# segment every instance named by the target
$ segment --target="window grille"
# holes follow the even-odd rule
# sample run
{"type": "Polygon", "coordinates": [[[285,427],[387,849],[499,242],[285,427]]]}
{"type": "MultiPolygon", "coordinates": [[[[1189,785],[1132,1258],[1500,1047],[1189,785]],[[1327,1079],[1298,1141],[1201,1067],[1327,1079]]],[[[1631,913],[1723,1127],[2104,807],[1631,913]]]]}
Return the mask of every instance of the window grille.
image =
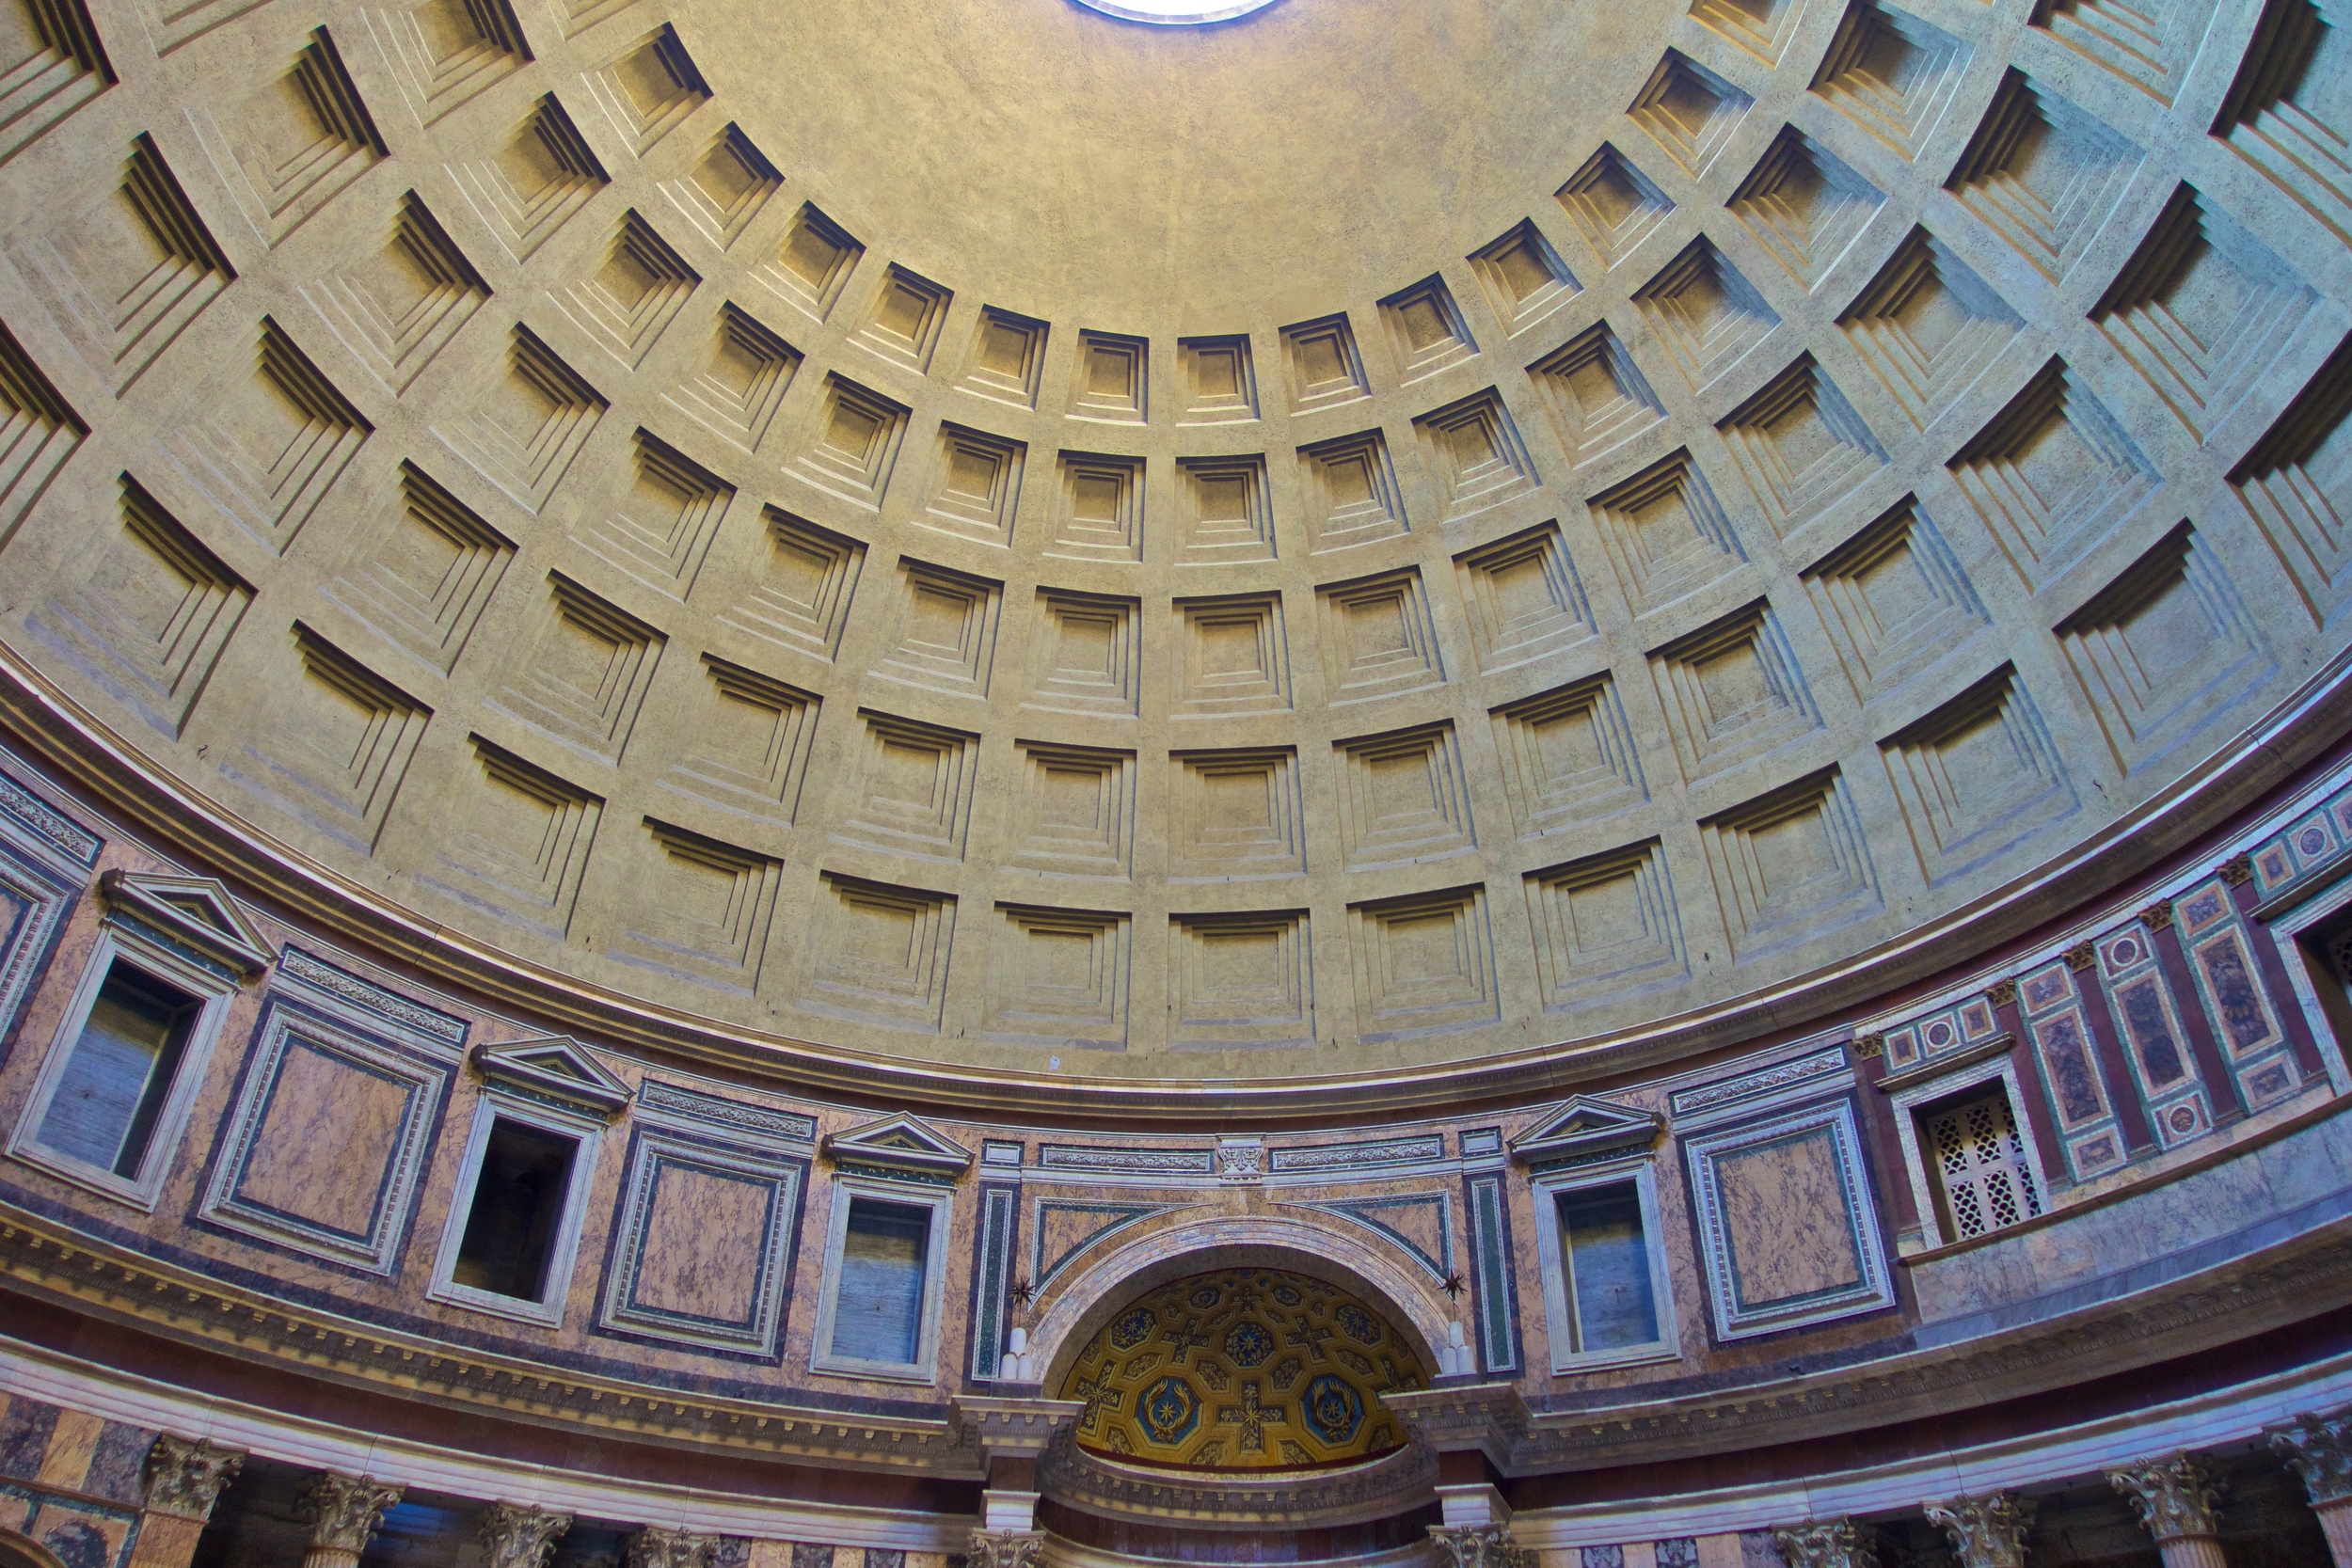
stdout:
{"type": "Polygon", "coordinates": [[[1922,1117],[1925,1142],[1936,1167],[1952,1240],[1966,1240],[2042,1213],[2042,1203],[2006,1093],[1997,1092],[1922,1117]]]}

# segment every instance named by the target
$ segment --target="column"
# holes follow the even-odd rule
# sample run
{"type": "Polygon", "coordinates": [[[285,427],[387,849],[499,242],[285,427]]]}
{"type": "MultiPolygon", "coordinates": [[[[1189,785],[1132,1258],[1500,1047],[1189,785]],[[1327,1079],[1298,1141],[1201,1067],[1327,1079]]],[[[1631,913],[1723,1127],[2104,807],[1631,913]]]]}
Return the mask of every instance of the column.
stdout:
{"type": "Polygon", "coordinates": [[[1963,1568],[2023,1568],[2026,1537],[2037,1512],[2036,1502],[2003,1490],[1981,1496],[1962,1497],[1927,1505],[1924,1512],[1929,1521],[1940,1527],[1951,1541],[1963,1568]]]}
{"type": "Polygon", "coordinates": [[[1772,1536],[1788,1568],[1875,1568],[1878,1562],[1874,1536],[1851,1519],[1843,1517],[1832,1520],[1810,1522],[1792,1528],[1774,1528],[1772,1536]]]}
{"type": "Polygon", "coordinates": [[[372,1478],[329,1471],[313,1478],[297,1500],[297,1516],[311,1525],[311,1534],[302,1568],[355,1568],[385,1511],[399,1500],[403,1489],[382,1483],[372,1478]]]}
{"type": "Polygon", "coordinates": [[[2288,1426],[2267,1430],[2269,1446],[2302,1480],[2311,1504],[2319,1520],[2337,1568],[2352,1568],[2352,1409],[2326,1416],[2305,1415],[2288,1426]]]}
{"type": "Polygon", "coordinates": [[[630,1568],[710,1568],[721,1539],[717,1535],[694,1533],[683,1528],[675,1529],[647,1526],[632,1536],[628,1557],[630,1568]]]}
{"type": "Polygon", "coordinates": [[[545,1568],[558,1538],[569,1528],[573,1516],[513,1503],[495,1502],[485,1513],[480,1523],[480,1537],[486,1550],[486,1568],[545,1568]]]}
{"type": "Polygon", "coordinates": [[[971,1529],[966,1553],[967,1568],[1034,1568],[1044,1544],[1045,1533],[1037,1526],[1036,1512],[1041,1497],[1038,1476],[1040,1459],[1085,1411],[1085,1402],[1032,1397],[999,1397],[966,1395],[951,1400],[951,1418],[959,1437],[978,1447],[988,1466],[980,1519],[971,1529]]]}
{"type": "Polygon", "coordinates": [[[2225,1568],[2225,1560],[2217,1540],[2217,1507],[2220,1495],[2201,1463],[2186,1453],[2176,1454],[2106,1472],[2112,1486],[2123,1497],[2159,1546],[2165,1568],[2225,1568]]]}
{"type": "Polygon", "coordinates": [[[187,1568],[222,1488],[240,1469],[245,1453],[201,1440],[163,1433],[156,1438],[146,1458],[142,1496],[144,1512],[131,1568],[187,1568]]]}

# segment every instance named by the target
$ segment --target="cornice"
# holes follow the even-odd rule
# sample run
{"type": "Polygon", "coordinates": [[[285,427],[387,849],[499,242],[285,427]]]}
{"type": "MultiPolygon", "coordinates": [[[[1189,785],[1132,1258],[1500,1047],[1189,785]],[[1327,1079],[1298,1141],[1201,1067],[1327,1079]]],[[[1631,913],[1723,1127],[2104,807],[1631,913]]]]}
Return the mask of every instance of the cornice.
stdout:
{"type": "Polygon", "coordinates": [[[935,1420],[693,1394],[437,1342],[328,1312],[305,1308],[82,1237],[70,1229],[0,1203],[0,1278],[19,1291],[78,1311],[259,1365],[439,1406],[666,1447],[727,1450],[743,1457],[977,1481],[986,1473],[977,1446],[953,1429],[945,1409],[935,1420]]]}
{"type": "Polygon", "coordinates": [[[45,677],[17,648],[0,639],[0,722],[28,752],[127,826],[291,916],[452,987],[552,1025],[767,1080],[778,1088],[842,1101],[1051,1123],[1078,1117],[1097,1126],[1311,1121],[1323,1125],[1556,1097],[1566,1090],[1823,1021],[1959,967],[2077,907],[2136,880],[2292,778],[2352,726],[2352,649],[2339,654],[2229,747],[2073,849],[2025,877],[1871,951],[1717,1006],[1619,1033],[1472,1060],[1365,1073],[1193,1081],[1079,1079],[881,1056],[725,1025],[580,980],[405,910],[361,883],[331,870],[190,788],[45,677]]]}

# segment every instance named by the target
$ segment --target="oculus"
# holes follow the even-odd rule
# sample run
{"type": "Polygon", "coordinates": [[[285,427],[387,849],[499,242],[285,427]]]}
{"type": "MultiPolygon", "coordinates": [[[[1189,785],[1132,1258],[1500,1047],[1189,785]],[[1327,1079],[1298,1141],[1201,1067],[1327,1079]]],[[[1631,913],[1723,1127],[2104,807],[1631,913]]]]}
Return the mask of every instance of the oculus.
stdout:
{"type": "Polygon", "coordinates": [[[1081,0],[1082,5],[1121,20],[1166,25],[1193,25],[1232,20],[1258,10],[1270,4],[1272,0],[1081,0]]]}

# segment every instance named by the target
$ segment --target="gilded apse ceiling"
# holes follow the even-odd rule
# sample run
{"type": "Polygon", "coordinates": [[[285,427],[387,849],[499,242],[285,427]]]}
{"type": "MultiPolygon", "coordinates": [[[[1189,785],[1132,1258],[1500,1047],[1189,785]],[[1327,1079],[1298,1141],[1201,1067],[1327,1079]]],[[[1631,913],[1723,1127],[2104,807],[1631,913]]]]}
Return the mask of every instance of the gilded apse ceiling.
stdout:
{"type": "Polygon", "coordinates": [[[1209,1470],[1299,1469],[1376,1458],[1404,1445],[1403,1429],[1376,1396],[1425,1387],[1426,1372],[1416,1350],[1381,1314],[1354,1296],[1313,1277],[1280,1270],[1247,1269],[1190,1276],[1163,1285],[1120,1308],[1078,1354],[1058,1397],[1087,1404],[1076,1424],[1076,1444],[1087,1451],[1124,1461],[1209,1470]]]}
{"type": "Polygon", "coordinates": [[[0,629],[18,664],[221,815],[208,832],[361,931],[399,930],[417,961],[578,1022],[825,1080],[953,1097],[1118,1096],[1156,1112],[1224,1095],[1444,1097],[1464,1071],[1566,1075],[1787,1026],[2002,940],[2230,805],[2244,739],[2343,653],[2352,198],[2306,150],[2352,128],[2339,28],[2222,23],[2193,3],[1833,0],[1283,4],[1206,28],[1130,25],[1067,0],[755,8],[730,0],[327,0],[320,7],[127,4],[103,42],[70,5],[24,44],[60,85],[0,124],[0,301],[11,455],[0,480],[0,629]]]}

